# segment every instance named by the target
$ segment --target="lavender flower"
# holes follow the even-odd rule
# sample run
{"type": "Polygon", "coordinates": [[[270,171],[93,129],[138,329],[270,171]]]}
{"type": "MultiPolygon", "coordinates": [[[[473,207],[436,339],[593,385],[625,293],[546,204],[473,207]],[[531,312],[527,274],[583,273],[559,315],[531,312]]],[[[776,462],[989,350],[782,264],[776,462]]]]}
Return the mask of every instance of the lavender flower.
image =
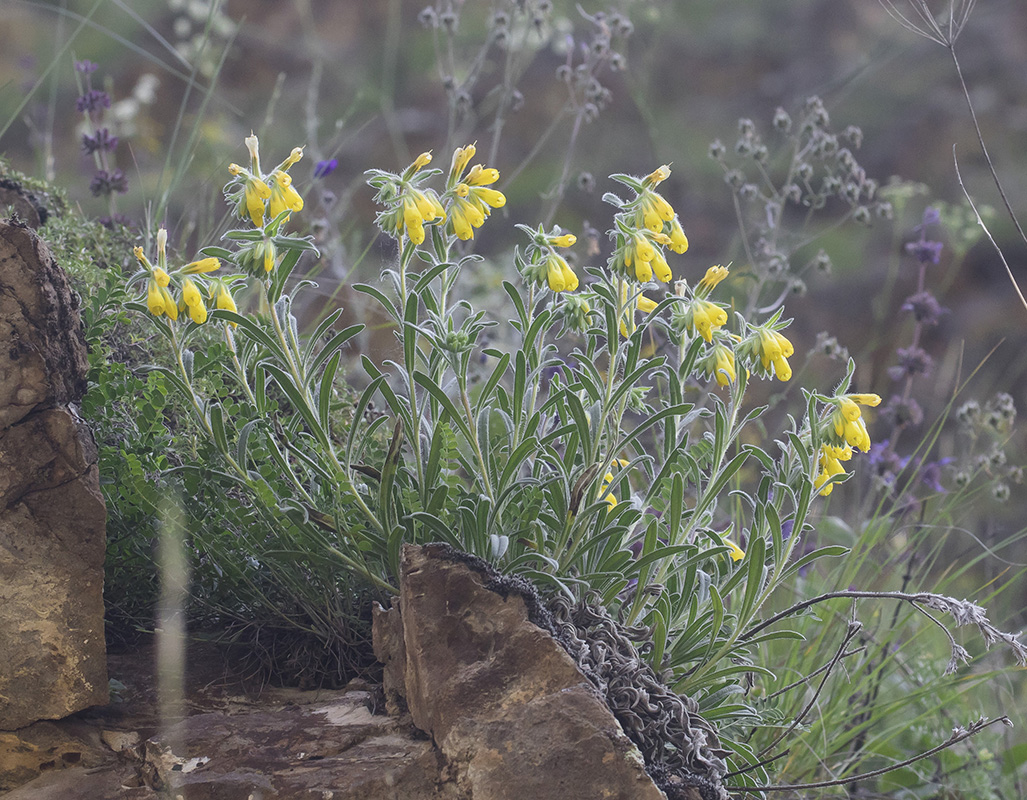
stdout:
{"type": "Polygon", "coordinates": [[[908,376],[925,375],[929,373],[934,360],[927,352],[918,346],[907,348],[899,348],[897,352],[899,357],[899,363],[895,366],[889,368],[888,373],[891,378],[897,381],[908,376]]]}
{"type": "Polygon", "coordinates": [[[92,73],[98,68],[97,64],[88,60],[74,61],[74,67],[77,72],[87,75],[92,73]]]}
{"type": "Polygon", "coordinates": [[[926,232],[928,227],[940,223],[940,214],[938,210],[932,207],[927,207],[924,212],[921,223],[915,227],[914,231],[920,233],[920,237],[917,241],[906,243],[905,250],[912,255],[922,264],[931,263],[935,264],[939,263],[943,242],[928,240],[926,232]]]}
{"type": "Polygon", "coordinates": [[[947,312],[946,308],[941,307],[938,301],[930,292],[925,290],[916,293],[908,297],[901,308],[905,311],[913,311],[916,321],[928,325],[934,325],[938,323],[942,314],[947,312]]]}
{"type": "Polygon", "coordinates": [[[890,422],[893,426],[903,427],[907,425],[918,425],[923,421],[924,413],[919,403],[913,398],[904,399],[898,394],[889,399],[888,403],[881,410],[882,417],[890,422]]]}
{"type": "Polygon", "coordinates": [[[940,260],[940,254],[943,247],[943,243],[936,241],[929,241],[925,239],[907,243],[905,247],[907,252],[914,256],[921,263],[929,263],[938,264],[940,260]]]}
{"type": "Polygon", "coordinates": [[[334,158],[333,159],[318,161],[316,164],[314,170],[314,178],[324,178],[331,174],[338,166],[338,160],[334,158]]]}
{"type": "Polygon", "coordinates": [[[128,192],[128,185],[126,177],[121,169],[116,169],[111,172],[101,169],[94,176],[89,187],[92,194],[97,197],[104,196],[108,196],[115,192],[122,194],[128,192]]]}
{"type": "Polygon", "coordinates": [[[107,128],[100,128],[92,137],[87,134],[82,134],[82,144],[84,152],[88,155],[92,155],[99,151],[112,151],[116,149],[119,140],[117,136],[112,136],[107,128]]]}
{"type": "Polygon", "coordinates": [[[76,100],[76,108],[79,112],[91,114],[103,109],[109,109],[111,105],[111,100],[109,95],[105,91],[93,89],[88,89],[85,93],[76,100]]]}

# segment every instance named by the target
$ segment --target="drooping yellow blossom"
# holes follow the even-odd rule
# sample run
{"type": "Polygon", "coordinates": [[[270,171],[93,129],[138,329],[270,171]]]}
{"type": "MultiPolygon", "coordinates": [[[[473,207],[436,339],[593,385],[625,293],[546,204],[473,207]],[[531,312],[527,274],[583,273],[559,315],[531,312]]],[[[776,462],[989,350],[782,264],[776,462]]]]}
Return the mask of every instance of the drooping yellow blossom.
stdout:
{"type": "Polygon", "coordinates": [[[192,280],[187,278],[183,283],[182,296],[184,302],[188,307],[202,303],[202,297],[196,285],[192,280]]]}
{"type": "Polygon", "coordinates": [[[672,227],[670,235],[671,242],[669,246],[675,253],[680,254],[686,252],[689,246],[688,240],[676,215],[671,223],[672,227]]]}
{"type": "Polygon", "coordinates": [[[154,279],[147,280],[147,307],[151,314],[158,317],[164,313],[164,299],[159,286],[154,279]]]}
{"type": "Polygon", "coordinates": [[[244,196],[242,204],[255,227],[263,227],[264,222],[265,202],[272,197],[272,190],[263,180],[238,165],[233,163],[229,165],[229,172],[234,176],[244,178],[244,196]]]}
{"type": "Polygon", "coordinates": [[[255,261],[259,262],[262,259],[265,272],[270,273],[274,269],[277,259],[277,251],[273,240],[267,237],[263,242],[258,244],[254,251],[255,261]]]}
{"type": "Polygon", "coordinates": [[[202,296],[197,286],[190,278],[186,278],[183,283],[182,294],[182,299],[193,321],[198,324],[203,324],[207,318],[207,311],[203,301],[202,296]]]}
{"type": "Polygon", "coordinates": [[[722,326],[728,321],[728,316],[725,310],[712,302],[700,298],[696,298],[691,301],[685,314],[684,321],[688,328],[697,332],[706,342],[712,342],[713,330],[722,326]]]}
{"type": "Polygon", "coordinates": [[[734,351],[719,338],[714,344],[711,351],[701,364],[705,374],[714,378],[720,386],[725,387],[737,380],[735,357],[734,351]]]}
{"type": "Polygon", "coordinates": [[[733,562],[737,562],[741,560],[745,557],[745,551],[730,539],[725,536],[722,536],[722,541],[729,549],[729,554],[733,562]]]}
{"type": "Polygon", "coordinates": [[[814,488],[823,496],[830,495],[834,487],[834,482],[829,482],[833,476],[846,473],[841,462],[850,460],[853,452],[850,446],[833,446],[825,443],[821,447],[818,459],[818,471],[814,481],[814,488]]]}
{"type": "Polygon", "coordinates": [[[215,257],[208,257],[190,263],[181,269],[183,274],[196,274],[213,272],[221,267],[219,259],[215,257]]]}
{"type": "Polygon", "coordinates": [[[834,433],[833,440],[837,443],[843,442],[848,446],[857,448],[868,453],[871,444],[870,437],[861,413],[859,406],[864,405],[875,407],[881,402],[881,398],[875,394],[849,394],[835,398],[835,408],[831,416],[829,434],[834,433]]]}
{"type": "Polygon", "coordinates": [[[710,267],[698,284],[695,291],[696,296],[701,297],[707,297],[718,284],[728,277],[729,270],[725,267],[719,265],[710,267]]]}
{"type": "Polygon", "coordinates": [[[167,287],[159,287],[159,291],[163,300],[163,311],[172,321],[176,321],[178,317],[178,306],[167,287]]]}
{"type": "MultiPolygon", "coordinates": [[[[216,308],[229,311],[235,313],[239,313],[233,298],[226,285],[219,281],[216,287],[217,294],[216,297],[216,308]]],[[[237,328],[237,323],[231,322],[230,324],[233,328],[237,328]]]]}
{"type": "Polygon", "coordinates": [[[566,291],[573,291],[578,288],[579,282],[577,276],[564,258],[555,252],[550,252],[546,260],[546,275],[549,288],[555,293],[566,291]]]}
{"type": "Polygon", "coordinates": [[[167,272],[159,267],[156,267],[152,273],[153,279],[159,287],[167,287],[170,282],[170,277],[167,272]]]}
{"type": "Polygon", "coordinates": [[[769,371],[772,364],[774,373],[779,380],[786,381],[791,378],[792,371],[787,358],[794,354],[794,349],[790,341],[777,331],[763,328],[759,330],[757,351],[764,370],[769,371]]]}
{"type": "Polygon", "coordinates": [[[276,170],[271,177],[271,192],[269,202],[269,215],[273,219],[283,212],[298,212],[303,209],[304,203],[302,198],[292,185],[292,179],[289,174],[281,170],[276,170]]]}
{"type": "Polygon", "coordinates": [[[469,240],[473,238],[473,229],[484,224],[485,216],[479,207],[459,196],[454,197],[453,204],[450,209],[450,220],[455,234],[462,240],[469,240]]]}
{"type": "Polygon", "coordinates": [[[652,232],[663,233],[664,224],[675,219],[675,214],[674,210],[664,197],[657,192],[646,189],[639,197],[635,215],[635,226],[641,228],[643,226],[652,232]]]}

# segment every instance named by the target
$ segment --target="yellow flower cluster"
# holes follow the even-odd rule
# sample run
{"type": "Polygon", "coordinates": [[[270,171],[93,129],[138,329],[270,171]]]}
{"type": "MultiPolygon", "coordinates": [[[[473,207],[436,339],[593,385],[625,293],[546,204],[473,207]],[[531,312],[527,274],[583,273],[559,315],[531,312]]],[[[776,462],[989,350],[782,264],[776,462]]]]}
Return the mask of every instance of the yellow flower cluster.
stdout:
{"type": "Polygon", "coordinates": [[[837,441],[859,449],[865,452],[869,451],[871,444],[869,435],[859,407],[861,405],[875,407],[881,403],[881,397],[875,394],[851,394],[841,396],[835,399],[835,408],[831,416],[831,421],[834,434],[837,441]]]}
{"type": "Polygon", "coordinates": [[[236,204],[240,217],[249,218],[255,227],[264,228],[266,215],[272,221],[285,211],[290,214],[283,218],[287,221],[291,213],[301,211],[304,204],[302,198],[292,185],[292,178],[287,171],[302,158],[303,149],[295,146],[286,159],[268,174],[262,174],[260,167],[259,144],[258,138],[252,134],[244,140],[250,155],[249,169],[233,163],[227,168],[234,179],[225,190],[228,195],[237,196],[236,204]]]}
{"type": "Polygon", "coordinates": [[[505,206],[506,198],[502,193],[489,187],[500,179],[498,170],[476,164],[464,175],[464,170],[476,152],[475,144],[455,150],[450,170],[449,183],[453,186],[452,203],[450,207],[450,220],[453,231],[460,240],[471,240],[475,228],[481,227],[493,208],[499,208],[505,206]]]}
{"type": "Polygon", "coordinates": [[[814,482],[814,488],[823,496],[830,495],[834,487],[834,483],[829,481],[833,476],[846,473],[841,462],[850,460],[853,453],[852,448],[848,446],[839,447],[825,444],[821,446],[818,461],[818,472],[814,482]]]}
{"type": "Polygon", "coordinates": [[[211,280],[199,277],[219,269],[221,264],[218,258],[208,257],[192,262],[176,270],[168,271],[166,250],[167,232],[162,226],[156,234],[157,252],[157,266],[151,264],[142,247],[134,247],[134,254],[146,274],[147,289],[146,302],[148,310],[156,317],[165,316],[176,322],[180,313],[188,312],[189,318],[198,325],[207,321],[208,313],[198,281],[207,289],[207,299],[216,299],[217,308],[237,311],[236,306],[225,283],[218,279],[211,280]],[[180,284],[180,298],[176,300],[171,290],[176,284],[180,284]]]}
{"type": "Polygon", "coordinates": [[[827,418],[822,430],[824,440],[818,456],[818,471],[814,481],[815,488],[819,490],[821,495],[827,496],[832,492],[834,483],[829,483],[831,477],[845,473],[841,462],[851,460],[854,448],[868,453],[872,444],[859,405],[875,407],[881,403],[881,397],[875,394],[844,394],[832,399],[833,409],[827,418]]]}
{"type": "Polygon", "coordinates": [[[683,254],[688,248],[688,240],[684,233],[679,220],[673,208],[662,195],[657,192],[653,188],[668,178],[671,172],[669,166],[663,165],[643,179],[641,192],[635,202],[635,228],[644,227],[654,233],[667,233],[669,241],[667,243],[676,254],[683,254]]]}
{"type": "Polygon", "coordinates": [[[768,328],[764,328],[759,331],[758,354],[764,370],[769,374],[772,365],[775,377],[782,381],[790,380],[792,371],[787,359],[794,354],[794,348],[790,341],[778,331],[768,328]]]}

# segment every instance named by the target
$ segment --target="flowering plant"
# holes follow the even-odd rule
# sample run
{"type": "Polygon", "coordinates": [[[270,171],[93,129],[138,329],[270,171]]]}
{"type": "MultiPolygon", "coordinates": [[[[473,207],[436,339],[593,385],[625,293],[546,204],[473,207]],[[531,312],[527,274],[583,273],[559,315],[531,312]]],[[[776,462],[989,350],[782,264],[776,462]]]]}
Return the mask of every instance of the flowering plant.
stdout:
{"type": "MultiPolygon", "coordinates": [[[[225,196],[245,225],[224,235],[235,248],[208,247],[182,268],[169,267],[166,231],[157,231],[156,264],[136,249],[146,301],[133,304],[168,340],[178,368],[160,370],[187,399],[219,466],[205,470],[273,524],[276,542],[328,591],[393,592],[401,543],[441,540],[569,598],[593,597],[628,626],[643,624],[650,633],[645,658],[675,692],[702,699],[701,708],[719,721],[728,759],[715,761],[716,780],[737,772],[740,786],[758,787],[767,777],[765,758],[731,730],[763,717],[756,702],[722,703],[754,675],[771,675],[753,656],[772,641],[801,638],[796,632],[770,628],[796,609],[767,616],[777,587],[818,560],[846,553],[838,544],[804,552],[815,503],[845,478],[842,463],[872,446],[861,407],[878,406],[878,395],[850,392],[855,365],[830,395],[804,388],[805,404],[769,448],[761,431],[763,409],[746,407],[746,392],[751,380],[791,381],[793,349],[780,305],[761,322],[714,298],[731,274],[720,264],[702,271],[673,260],[689,248],[682,222],[657,187],[671,175],[666,165],[641,178],[614,175],[631,196],[605,195],[614,210],[607,263],[575,269],[569,256],[577,237],[559,227],[517,225],[529,241],[512,256],[522,284],[503,282],[514,313],[505,327],[461,297],[459,282],[483,260],[465,247],[505,201],[496,169],[475,163],[474,144],[455,150],[441,186],[431,153],[423,153],[401,172],[368,171],[379,204],[378,227],[397,242],[398,260],[383,273],[384,285],[354,287],[381,305],[397,337],[394,359],[359,358],[369,383],[348,403],[339,401],[343,349],[361,333],[358,325],[336,330],[340,308],[304,337],[290,308],[304,281],[286,293],[288,275],[312,243],[285,230],[304,204],[287,171],[303,156],[299,147],[268,173],[261,171],[258,141],[250,136],[248,168],[232,164],[225,196]],[[190,341],[214,322],[227,352],[220,381],[196,373],[190,341]],[[240,314],[232,291],[247,282],[256,290],[256,312],[240,314]]],[[[927,594],[896,597],[973,622],[994,639],[990,623],[927,594]]],[[[324,617],[313,591],[308,617],[324,617]]],[[[1002,634],[1021,657],[1023,646],[1002,634]]]]}

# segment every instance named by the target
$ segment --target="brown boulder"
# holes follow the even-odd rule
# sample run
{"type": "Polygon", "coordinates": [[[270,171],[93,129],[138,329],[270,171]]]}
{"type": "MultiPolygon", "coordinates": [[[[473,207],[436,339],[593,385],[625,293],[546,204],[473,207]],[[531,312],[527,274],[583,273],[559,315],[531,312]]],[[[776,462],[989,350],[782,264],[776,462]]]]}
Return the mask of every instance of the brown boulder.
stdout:
{"type": "Polygon", "coordinates": [[[21,225],[0,223],[0,730],[15,730],[39,720],[60,718],[108,699],[102,596],[106,511],[99,485],[96,447],[89,432],[69,406],[83,396],[87,363],[81,321],[66,278],[35,233],[21,225]]]}
{"type": "MultiPolygon", "coordinates": [[[[570,657],[548,633],[529,621],[525,600],[517,594],[502,595],[485,587],[487,575],[451,557],[452,551],[443,546],[429,545],[423,547],[405,546],[402,553],[399,609],[376,617],[376,627],[402,625],[405,669],[403,693],[415,724],[433,737],[462,791],[470,797],[492,800],[595,800],[599,798],[661,800],[665,797],[646,774],[640,755],[570,657]]],[[[378,647],[395,638],[392,631],[380,630],[376,640],[378,647]]],[[[399,654],[382,652],[388,669],[399,654]]]]}

